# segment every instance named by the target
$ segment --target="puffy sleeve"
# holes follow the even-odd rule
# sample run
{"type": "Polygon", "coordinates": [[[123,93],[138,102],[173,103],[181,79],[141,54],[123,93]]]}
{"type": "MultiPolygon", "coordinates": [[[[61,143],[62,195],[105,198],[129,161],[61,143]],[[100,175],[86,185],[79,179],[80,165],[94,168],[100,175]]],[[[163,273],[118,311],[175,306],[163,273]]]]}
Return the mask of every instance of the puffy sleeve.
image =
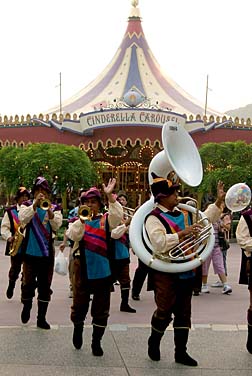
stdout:
{"type": "Polygon", "coordinates": [[[32,219],[35,213],[34,208],[33,210],[33,205],[25,206],[27,205],[21,205],[18,215],[20,223],[22,227],[26,226],[32,219]]]}
{"type": "Polygon", "coordinates": [[[241,248],[245,249],[246,252],[251,254],[252,248],[252,237],[250,236],[249,229],[245,220],[243,216],[242,215],[238,223],[236,231],[236,236],[237,242],[240,246],[241,248]]]}
{"type": "Polygon", "coordinates": [[[167,234],[165,228],[158,218],[152,215],[151,215],[147,218],[146,225],[146,230],[148,234],[151,243],[154,249],[155,253],[164,254],[168,253],[168,252],[172,247],[177,245],[179,242],[178,234],[177,233],[171,234],[167,234]]]}
{"type": "Polygon", "coordinates": [[[127,232],[128,228],[129,227],[124,224],[120,225],[115,228],[111,231],[111,238],[114,239],[119,239],[127,232]]]}
{"type": "Polygon", "coordinates": [[[55,232],[60,228],[62,224],[63,218],[62,214],[60,210],[58,210],[53,212],[54,214],[54,218],[49,220],[53,231],[55,232]]]}
{"type": "Polygon", "coordinates": [[[111,202],[109,203],[108,214],[108,221],[110,229],[111,230],[119,225],[120,225],[121,221],[123,217],[123,209],[121,205],[118,201],[116,201],[112,203],[111,202]]]}
{"type": "Polygon", "coordinates": [[[208,219],[211,223],[216,223],[219,219],[221,215],[222,212],[221,209],[214,204],[210,204],[204,212],[204,213],[208,219]]]}
{"type": "Polygon", "coordinates": [[[66,231],[66,237],[73,241],[78,242],[81,240],[84,234],[85,228],[85,224],[80,221],[82,220],[78,219],[75,222],[69,223],[68,229],[66,231]]]}
{"type": "Polygon", "coordinates": [[[6,241],[12,236],[10,229],[10,222],[9,217],[7,212],[5,212],[1,223],[1,234],[2,238],[6,241]]]}

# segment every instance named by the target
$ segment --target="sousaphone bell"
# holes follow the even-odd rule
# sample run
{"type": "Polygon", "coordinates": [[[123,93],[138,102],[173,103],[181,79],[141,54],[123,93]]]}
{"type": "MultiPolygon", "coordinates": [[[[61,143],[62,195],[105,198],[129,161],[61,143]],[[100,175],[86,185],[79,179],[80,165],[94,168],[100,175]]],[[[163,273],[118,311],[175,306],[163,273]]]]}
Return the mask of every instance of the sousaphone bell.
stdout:
{"type": "MultiPolygon", "coordinates": [[[[144,225],[146,216],[155,208],[153,196],[139,208],[133,216],[129,230],[130,243],[136,255],[148,266],[158,271],[173,273],[188,271],[198,267],[210,254],[213,248],[215,239],[214,234],[213,227],[209,222],[205,214],[196,208],[189,205],[180,203],[178,207],[192,213],[200,221],[204,228],[202,239],[196,241],[192,245],[193,251],[187,256],[186,248],[181,250],[179,243],[176,249],[166,255],[165,259],[160,259],[160,255],[156,254],[148,238],[144,225]]],[[[176,122],[171,121],[164,124],[162,130],[162,141],[164,150],[158,153],[152,160],[149,167],[149,184],[151,185],[153,181],[151,173],[153,172],[158,176],[165,178],[170,177],[176,180],[180,179],[189,186],[196,187],[201,183],[203,175],[203,170],[200,156],[197,148],[193,140],[185,128],[176,122]]]]}

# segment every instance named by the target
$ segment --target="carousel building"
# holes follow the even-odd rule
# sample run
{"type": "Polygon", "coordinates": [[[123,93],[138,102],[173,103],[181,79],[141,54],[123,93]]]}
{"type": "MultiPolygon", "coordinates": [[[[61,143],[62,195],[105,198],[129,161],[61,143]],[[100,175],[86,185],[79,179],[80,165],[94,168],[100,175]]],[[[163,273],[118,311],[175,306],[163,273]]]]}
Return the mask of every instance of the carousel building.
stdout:
{"type": "Polygon", "coordinates": [[[161,137],[161,130],[164,123],[170,120],[182,125],[191,135],[198,147],[207,142],[219,142],[244,140],[248,143],[252,142],[251,119],[232,119],[227,116],[205,106],[189,95],[170,78],[165,76],[161,68],[153,55],[143,32],[138,1],[132,0],[132,5],[129,16],[127,28],[122,41],[111,62],[98,77],[82,90],[61,105],[53,108],[46,114],[6,117],[0,118],[0,147],[11,145],[22,147],[29,143],[49,143],[53,142],[76,146],[84,150],[93,162],[102,162],[104,182],[111,176],[117,177],[118,188],[130,193],[132,205],[136,204],[140,196],[142,201],[147,198],[148,186],[148,167],[154,155],[163,149],[161,137]]]}

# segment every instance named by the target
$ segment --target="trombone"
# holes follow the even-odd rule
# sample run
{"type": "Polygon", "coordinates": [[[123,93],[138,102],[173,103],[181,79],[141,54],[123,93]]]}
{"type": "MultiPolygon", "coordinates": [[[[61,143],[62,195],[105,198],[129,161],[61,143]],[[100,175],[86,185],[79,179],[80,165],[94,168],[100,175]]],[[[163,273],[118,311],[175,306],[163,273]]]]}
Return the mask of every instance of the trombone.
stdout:
{"type": "Polygon", "coordinates": [[[124,206],[122,206],[124,213],[124,215],[132,218],[135,212],[135,209],[124,206]]]}

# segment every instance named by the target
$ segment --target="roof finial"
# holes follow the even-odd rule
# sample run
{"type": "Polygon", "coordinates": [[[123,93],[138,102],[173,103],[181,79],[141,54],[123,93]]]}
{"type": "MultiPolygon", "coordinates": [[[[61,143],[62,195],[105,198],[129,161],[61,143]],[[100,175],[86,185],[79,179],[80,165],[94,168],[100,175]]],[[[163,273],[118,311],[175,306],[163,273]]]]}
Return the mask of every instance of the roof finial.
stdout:
{"type": "Polygon", "coordinates": [[[139,8],[137,8],[139,4],[139,0],[131,0],[131,4],[132,6],[131,10],[130,17],[140,17],[140,12],[139,8]]]}
{"type": "Polygon", "coordinates": [[[139,1],[137,0],[132,0],[131,3],[133,7],[137,7],[139,5],[139,1]]]}

